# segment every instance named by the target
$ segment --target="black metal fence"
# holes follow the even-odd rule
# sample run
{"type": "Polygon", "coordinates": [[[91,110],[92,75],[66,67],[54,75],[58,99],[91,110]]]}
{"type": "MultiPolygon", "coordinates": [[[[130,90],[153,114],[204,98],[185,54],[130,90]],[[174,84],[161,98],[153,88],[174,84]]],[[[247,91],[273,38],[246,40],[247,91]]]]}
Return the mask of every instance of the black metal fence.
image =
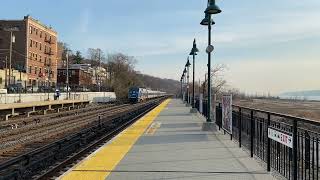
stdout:
{"type": "MultiPolygon", "coordinates": [[[[319,174],[319,151],[320,129],[320,122],[310,120],[283,114],[271,112],[239,106],[233,106],[232,122],[232,133],[230,137],[238,142],[239,146],[245,148],[250,151],[251,157],[255,156],[265,162],[268,171],[273,170],[277,172],[287,179],[303,179],[320,179],[319,174]],[[268,129],[270,128],[280,132],[292,136],[292,148],[269,138],[268,137],[268,129]]],[[[222,108],[220,103],[218,103],[216,109],[216,123],[220,130],[222,126],[222,108]]],[[[207,102],[205,99],[202,106],[203,110],[202,114],[207,117],[207,102]]],[[[196,102],[196,107],[199,111],[200,108],[199,99],[196,102]]]]}

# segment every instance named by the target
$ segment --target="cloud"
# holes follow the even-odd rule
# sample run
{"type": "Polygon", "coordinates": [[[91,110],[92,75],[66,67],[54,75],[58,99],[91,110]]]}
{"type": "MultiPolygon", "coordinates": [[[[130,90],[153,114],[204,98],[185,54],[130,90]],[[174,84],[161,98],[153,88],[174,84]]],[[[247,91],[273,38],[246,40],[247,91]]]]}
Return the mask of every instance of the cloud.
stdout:
{"type": "Polygon", "coordinates": [[[216,42],[223,45],[232,46],[243,46],[258,44],[269,43],[279,43],[284,42],[293,41],[306,38],[316,36],[320,36],[320,24],[316,22],[320,19],[320,15],[317,10],[315,11],[293,12],[292,11],[280,12],[276,12],[268,14],[260,15],[256,16],[247,22],[243,21],[239,23],[235,22],[234,26],[230,27],[222,27],[217,33],[216,42]],[[234,44],[230,44],[231,41],[234,44]]]}

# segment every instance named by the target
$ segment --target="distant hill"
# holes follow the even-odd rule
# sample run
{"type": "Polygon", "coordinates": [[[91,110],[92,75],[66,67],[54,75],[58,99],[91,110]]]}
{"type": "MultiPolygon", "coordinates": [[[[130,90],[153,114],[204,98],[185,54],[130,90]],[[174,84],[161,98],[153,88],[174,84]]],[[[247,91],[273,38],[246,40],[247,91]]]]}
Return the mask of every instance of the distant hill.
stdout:
{"type": "Polygon", "coordinates": [[[281,96],[306,96],[304,97],[311,96],[320,96],[320,90],[310,90],[308,91],[302,91],[290,92],[286,92],[279,95],[281,96]]]}
{"type": "Polygon", "coordinates": [[[179,92],[180,88],[180,82],[175,80],[169,79],[164,79],[143,74],[137,74],[138,78],[141,82],[141,84],[145,87],[150,88],[154,90],[158,90],[168,92],[166,93],[176,94],[179,92]]]}

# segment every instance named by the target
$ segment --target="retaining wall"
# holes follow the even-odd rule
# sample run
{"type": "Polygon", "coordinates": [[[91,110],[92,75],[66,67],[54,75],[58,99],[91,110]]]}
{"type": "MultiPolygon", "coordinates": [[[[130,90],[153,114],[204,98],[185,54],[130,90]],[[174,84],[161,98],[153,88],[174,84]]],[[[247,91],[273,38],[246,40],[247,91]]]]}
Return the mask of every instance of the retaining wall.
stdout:
{"type": "MultiPolygon", "coordinates": [[[[54,93],[43,93],[30,93],[28,94],[20,94],[22,95],[16,94],[0,94],[0,104],[14,103],[21,102],[30,102],[47,101],[49,96],[49,100],[54,100],[54,93]]],[[[116,96],[114,92],[76,92],[78,93],[71,92],[69,96],[69,99],[74,100],[88,100],[92,102],[100,102],[102,103],[115,101],[116,100],[116,96]]],[[[61,93],[61,95],[59,99],[62,100],[67,99],[67,93],[61,93]]]]}

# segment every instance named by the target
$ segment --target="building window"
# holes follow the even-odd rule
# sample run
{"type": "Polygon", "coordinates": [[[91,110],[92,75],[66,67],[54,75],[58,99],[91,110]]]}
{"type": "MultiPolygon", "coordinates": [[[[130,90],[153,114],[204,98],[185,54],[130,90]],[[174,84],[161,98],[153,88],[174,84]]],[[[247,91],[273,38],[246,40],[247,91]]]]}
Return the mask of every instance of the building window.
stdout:
{"type": "Polygon", "coordinates": [[[38,57],[36,53],[35,55],[35,59],[37,62],[37,57],[38,57]]]}
{"type": "Polygon", "coordinates": [[[30,38],[30,47],[32,47],[32,42],[33,42],[30,38]]]}
{"type": "Polygon", "coordinates": [[[38,29],[36,29],[36,35],[38,35],[38,29]]]}
{"type": "Polygon", "coordinates": [[[35,74],[37,74],[38,69],[39,68],[35,67],[35,74]]]}
{"type": "Polygon", "coordinates": [[[42,31],[40,31],[40,38],[42,38],[42,31]]]}
{"type": "Polygon", "coordinates": [[[42,68],[39,68],[39,74],[42,74],[42,68]]]}
{"type": "Polygon", "coordinates": [[[39,42],[40,50],[42,50],[42,44],[40,43],[39,42]]]}
{"type": "Polygon", "coordinates": [[[38,43],[39,42],[35,42],[35,45],[37,49],[38,43]]]}
{"type": "Polygon", "coordinates": [[[65,77],[66,73],[66,70],[63,70],[63,74],[65,77]]]}
{"type": "Polygon", "coordinates": [[[43,56],[39,55],[39,61],[42,62],[42,57],[43,56]]]}
{"type": "Polygon", "coordinates": [[[32,34],[32,26],[30,26],[29,29],[30,34],[32,34]]]}
{"type": "Polygon", "coordinates": [[[32,52],[29,52],[29,59],[32,60],[32,52]]]}
{"type": "Polygon", "coordinates": [[[32,72],[32,66],[29,66],[29,74],[33,73],[32,72]]]}

